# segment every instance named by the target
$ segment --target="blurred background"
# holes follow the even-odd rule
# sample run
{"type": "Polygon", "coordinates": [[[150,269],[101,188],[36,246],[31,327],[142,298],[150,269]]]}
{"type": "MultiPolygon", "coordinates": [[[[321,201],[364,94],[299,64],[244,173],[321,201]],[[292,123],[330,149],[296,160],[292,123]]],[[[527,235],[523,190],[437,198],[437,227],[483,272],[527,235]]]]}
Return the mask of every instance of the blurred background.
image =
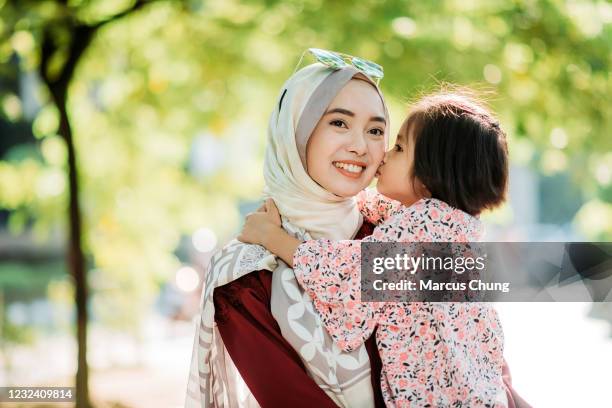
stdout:
{"type": "MultiPolygon", "coordinates": [[[[612,77],[612,5],[606,1],[516,0],[350,1],[294,0],[156,0],[0,0],[0,386],[79,386],[82,407],[179,407],[183,403],[202,278],[210,254],[235,234],[244,215],[256,208],[263,185],[262,164],[268,115],[281,86],[308,47],[336,50],[374,60],[386,68],[381,85],[390,105],[395,134],[411,101],[445,81],[474,87],[487,98],[508,134],[512,166],[510,200],[503,208],[485,215],[490,240],[533,241],[610,241],[612,237],[612,77]]],[[[609,390],[612,361],[612,303],[499,304],[506,335],[506,355],[517,391],[536,407],[612,407],[609,390]]]]}

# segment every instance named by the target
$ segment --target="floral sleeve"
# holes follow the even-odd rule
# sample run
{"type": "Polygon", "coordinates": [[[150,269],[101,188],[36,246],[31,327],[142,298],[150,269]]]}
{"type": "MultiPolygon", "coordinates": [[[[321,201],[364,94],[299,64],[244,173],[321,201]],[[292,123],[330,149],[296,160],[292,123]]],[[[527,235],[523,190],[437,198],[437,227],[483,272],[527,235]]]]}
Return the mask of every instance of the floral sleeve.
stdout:
{"type": "MultiPolygon", "coordinates": [[[[384,302],[361,302],[360,290],[361,250],[361,241],[355,240],[332,241],[325,239],[304,241],[295,252],[293,260],[294,273],[299,283],[309,295],[328,332],[341,349],[350,351],[361,345],[371,334],[384,307],[384,302]]],[[[405,235],[412,235],[412,229],[404,227],[411,215],[405,208],[395,214],[385,223],[375,228],[373,235],[364,238],[363,242],[402,241],[405,235]]]]}
{"type": "Polygon", "coordinates": [[[377,314],[383,303],[365,302],[360,302],[360,242],[355,240],[351,241],[332,241],[324,239],[307,241],[301,244],[294,255],[294,269],[295,275],[300,284],[309,295],[327,330],[337,345],[342,349],[348,351],[356,349],[371,335],[376,324],[377,314]]]}
{"type": "Polygon", "coordinates": [[[399,201],[394,200],[382,195],[374,188],[370,188],[362,191],[357,196],[357,203],[360,211],[367,221],[373,224],[378,224],[389,218],[391,214],[395,213],[403,207],[399,201]]]}

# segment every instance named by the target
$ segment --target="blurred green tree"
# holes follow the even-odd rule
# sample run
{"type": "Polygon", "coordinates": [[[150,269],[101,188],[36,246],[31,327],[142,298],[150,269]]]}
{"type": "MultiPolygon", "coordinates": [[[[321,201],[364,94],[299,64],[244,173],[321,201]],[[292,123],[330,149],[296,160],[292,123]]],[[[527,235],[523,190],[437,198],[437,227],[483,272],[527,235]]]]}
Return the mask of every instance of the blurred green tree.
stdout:
{"type": "Polygon", "coordinates": [[[90,407],[88,386],[87,345],[87,278],[84,253],[82,247],[82,221],[80,203],[79,174],[73,132],[69,117],[67,101],[69,87],[73,79],[75,70],[97,31],[106,25],[128,15],[143,7],[148,1],[137,0],[126,8],[120,8],[110,13],[101,13],[97,15],[95,2],[70,2],[61,0],[40,2],[31,1],[9,2],[3,6],[3,18],[14,24],[14,31],[10,37],[16,50],[26,51],[26,58],[32,56],[36,61],[30,63],[37,66],[38,73],[48,91],[59,116],[57,134],[64,140],[67,153],[69,239],[68,244],[68,266],[74,280],[77,322],[78,364],[76,380],[76,401],[78,407],[90,407]],[[24,29],[18,29],[21,23],[24,29]]]}

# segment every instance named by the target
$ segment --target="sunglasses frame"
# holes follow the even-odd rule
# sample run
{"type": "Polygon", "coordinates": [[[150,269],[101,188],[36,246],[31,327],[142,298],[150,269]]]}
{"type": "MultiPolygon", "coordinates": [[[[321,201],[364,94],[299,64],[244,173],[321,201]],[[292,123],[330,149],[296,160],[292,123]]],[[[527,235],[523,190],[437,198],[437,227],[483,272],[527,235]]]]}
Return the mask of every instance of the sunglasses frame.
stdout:
{"type": "MultiPolygon", "coordinates": [[[[338,52],[315,48],[309,48],[307,51],[314,56],[317,61],[333,69],[340,69],[347,66],[351,65],[361,73],[371,79],[378,85],[380,81],[384,76],[384,71],[382,66],[371,61],[358,57],[338,52]]],[[[298,64],[300,64],[304,54],[303,53],[298,64]]]]}

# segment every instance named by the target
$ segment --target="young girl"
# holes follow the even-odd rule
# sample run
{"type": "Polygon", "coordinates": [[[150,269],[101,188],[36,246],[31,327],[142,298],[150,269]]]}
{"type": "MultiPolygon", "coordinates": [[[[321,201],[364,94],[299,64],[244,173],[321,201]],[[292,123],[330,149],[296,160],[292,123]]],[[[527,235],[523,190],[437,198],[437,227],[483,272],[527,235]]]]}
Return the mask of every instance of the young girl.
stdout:
{"type": "MultiPolygon", "coordinates": [[[[300,242],[280,228],[280,220],[273,203],[268,200],[263,211],[249,215],[239,240],[263,245],[293,267],[298,280],[310,296],[328,331],[341,349],[350,351],[363,343],[377,326],[376,339],[382,361],[381,386],[387,406],[402,407],[506,407],[507,403],[502,384],[503,334],[495,309],[484,303],[360,302],[360,242],[320,240],[300,242]]],[[[401,127],[396,143],[379,169],[378,192],[364,191],[358,197],[359,208],[366,219],[378,225],[372,235],[362,241],[433,242],[471,242],[480,240],[483,232],[478,216],[485,209],[492,208],[503,202],[506,190],[508,168],[505,136],[498,123],[484,107],[468,97],[458,94],[441,93],[422,98],[401,127]]]]}

